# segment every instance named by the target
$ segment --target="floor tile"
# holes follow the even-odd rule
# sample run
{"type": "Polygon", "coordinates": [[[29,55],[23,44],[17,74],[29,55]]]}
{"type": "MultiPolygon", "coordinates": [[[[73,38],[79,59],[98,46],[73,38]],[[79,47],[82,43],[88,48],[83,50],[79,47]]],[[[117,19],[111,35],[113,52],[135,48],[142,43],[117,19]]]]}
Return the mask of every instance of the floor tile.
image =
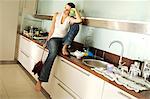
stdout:
{"type": "Polygon", "coordinates": [[[0,99],[8,99],[8,96],[6,91],[1,80],[0,81],[0,99]]]}
{"type": "Polygon", "coordinates": [[[6,65],[0,65],[0,99],[46,99],[46,98],[40,91],[40,93],[35,91],[34,89],[35,85],[34,84],[24,71],[19,66],[21,65],[15,64],[8,64],[6,65]]]}

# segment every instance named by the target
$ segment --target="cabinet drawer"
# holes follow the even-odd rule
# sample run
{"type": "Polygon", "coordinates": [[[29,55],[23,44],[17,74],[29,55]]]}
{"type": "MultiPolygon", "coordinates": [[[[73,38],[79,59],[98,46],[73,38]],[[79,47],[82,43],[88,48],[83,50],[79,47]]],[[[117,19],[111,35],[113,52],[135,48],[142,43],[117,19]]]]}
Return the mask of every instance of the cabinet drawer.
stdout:
{"type": "MultiPolygon", "coordinates": [[[[68,61],[63,58],[59,58],[58,62],[55,72],[55,74],[53,75],[57,76],[55,77],[61,81],[67,86],[74,92],[82,99],[91,99],[86,96],[92,95],[89,93],[95,90],[90,88],[93,88],[90,86],[96,86],[97,89],[98,85],[97,87],[98,83],[98,79],[93,79],[93,75],[92,75],[88,72],[79,67],[72,63],[68,61]]],[[[96,97],[97,92],[96,91],[95,95],[91,96],[92,97],[96,97]]],[[[97,90],[96,88],[95,91],[97,90]]]]}
{"type": "Polygon", "coordinates": [[[27,54],[28,55],[30,55],[30,52],[29,54],[31,47],[31,40],[30,40],[27,38],[20,35],[19,49],[20,50],[27,54]]]}
{"type": "Polygon", "coordinates": [[[115,86],[110,84],[110,83],[105,82],[104,87],[102,98],[103,99],[137,99],[137,98],[120,89],[116,87],[115,86]]]}
{"type": "MultiPolygon", "coordinates": [[[[30,56],[32,59],[40,61],[39,60],[41,59],[43,51],[43,47],[33,42],[27,38],[23,36],[20,35],[20,41],[19,46],[19,50],[23,51],[26,55],[30,56]]],[[[48,54],[48,52],[49,51],[45,50],[43,59],[42,59],[44,62],[48,54]]]]}
{"type": "Polygon", "coordinates": [[[28,69],[29,63],[29,56],[23,51],[21,50],[19,51],[18,60],[22,65],[25,69],[28,69]]]}
{"type": "Polygon", "coordinates": [[[53,76],[51,81],[53,82],[51,82],[52,88],[51,90],[53,90],[52,95],[51,93],[52,99],[81,99],[74,93],[66,86],[61,82],[54,77],[53,76]]]}
{"type": "MultiPolygon", "coordinates": [[[[35,60],[40,60],[42,56],[43,50],[44,50],[43,47],[33,42],[31,42],[31,46],[32,45],[30,50],[29,51],[31,58],[35,60]]],[[[48,54],[48,51],[44,51],[43,61],[44,59],[44,62],[48,54]]]]}

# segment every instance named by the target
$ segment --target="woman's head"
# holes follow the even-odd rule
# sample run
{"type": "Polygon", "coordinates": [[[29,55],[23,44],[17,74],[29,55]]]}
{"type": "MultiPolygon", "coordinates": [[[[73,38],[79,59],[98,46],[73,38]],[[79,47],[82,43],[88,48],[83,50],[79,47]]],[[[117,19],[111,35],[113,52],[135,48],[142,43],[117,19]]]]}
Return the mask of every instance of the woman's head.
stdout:
{"type": "Polygon", "coordinates": [[[74,4],[70,2],[71,3],[67,3],[67,6],[68,4],[71,8],[75,8],[75,4],[74,4]]]}
{"type": "Polygon", "coordinates": [[[67,15],[69,15],[71,8],[75,8],[75,5],[74,4],[70,2],[71,3],[67,3],[65,7],[64,13],[67,15]]]}

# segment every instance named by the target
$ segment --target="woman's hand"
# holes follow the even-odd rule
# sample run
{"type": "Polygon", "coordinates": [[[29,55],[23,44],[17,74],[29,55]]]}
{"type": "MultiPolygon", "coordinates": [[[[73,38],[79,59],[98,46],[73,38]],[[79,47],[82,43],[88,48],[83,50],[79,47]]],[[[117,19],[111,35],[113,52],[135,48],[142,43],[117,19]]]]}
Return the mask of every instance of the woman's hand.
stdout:
{"type": "Polygon", "coordinates": [[[75,19],[72,19],[72,24],[75,23],[81,23],[82,21],[81,17],[77,9],[75,8],[71,8],[71,10],[75,11],[75,19]]]}
{"type": "Polygon", "coordinates": [[[76,11],[76,8],[71,8],[71,10],[76,11]]]}
{"type": "Polygon", "coordinates": [[[43,48],[46,48],[47,44],[47,40],[43,45],[43,48]]]}

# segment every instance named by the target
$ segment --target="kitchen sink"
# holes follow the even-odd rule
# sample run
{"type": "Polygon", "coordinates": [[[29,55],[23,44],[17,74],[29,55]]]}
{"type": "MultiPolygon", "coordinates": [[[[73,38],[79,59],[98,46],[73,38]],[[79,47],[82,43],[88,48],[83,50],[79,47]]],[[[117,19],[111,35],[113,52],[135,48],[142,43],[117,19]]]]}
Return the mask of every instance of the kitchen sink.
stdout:
{"type": "Polygon", "coordinates": [[[112,71],[107,70],[107,66],[110,64],[104,61],[93,59],[83,59],[82,62],[87,66],[91,68],[91,70],[93,70],[98,73],[102,75],[112,81],[115,81],[117,84],[125,86],[126,88],[130,90],[135,90],[133,91],[138,92],[144,90],[149,90],[150,88],[150,82],[147,81],[140,77],[133,77],[131,78],[129,74],[125,72],[123,74],[120,69],[116,67],[113,67],[112,71]]]}
{"type": "Polygon", "coordinates": [[[99,60],[93,59],[83,59],[82,62],[87,66],[93,68],[99,68],[106,69],[107,68],[107,64],[109,63],[99,60]]]}
{"type": "Polygon", "coordinates": [[[109,63],[108,63],[104,61],[93,59],[83,59],[82,61],[86,66],[91,67],[91,70],[93,70],[98,73],[101,74],[105,77],[112,81],[115,81],[117,84],[125,86],[126,88],[130,90],[135,90],[133,91],[138,92],[144,90],[149,90],[150,88],[150,82],[147,81],[140,77],[135,77],[131,78],[129,74],[125,72],[122,74],[121,70],[116,67],[113,67],[112,71],[110,72],[111,71],[107,70],[107,67],[109,63]]]}

